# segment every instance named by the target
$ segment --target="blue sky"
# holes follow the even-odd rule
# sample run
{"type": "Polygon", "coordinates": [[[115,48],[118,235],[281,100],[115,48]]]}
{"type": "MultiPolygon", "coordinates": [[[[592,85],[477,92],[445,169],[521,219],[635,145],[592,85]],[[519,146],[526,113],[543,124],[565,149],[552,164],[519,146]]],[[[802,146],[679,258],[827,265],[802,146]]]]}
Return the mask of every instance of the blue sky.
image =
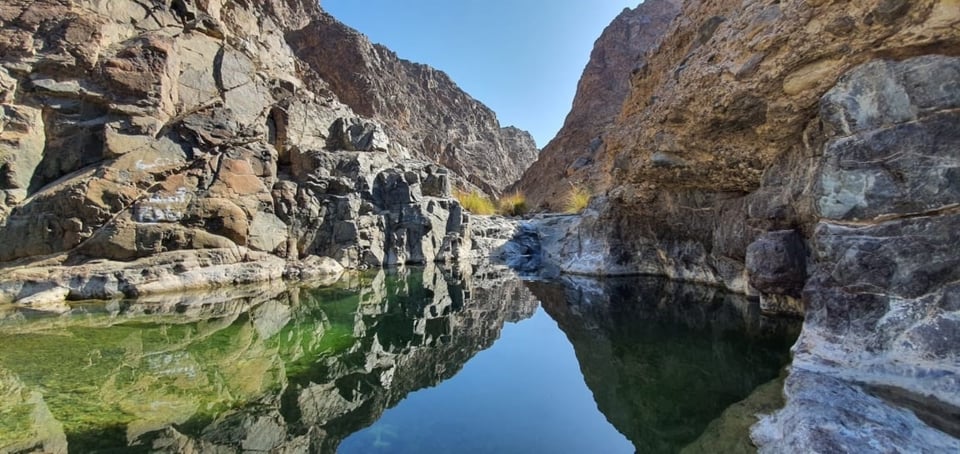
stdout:
{"type": "Polygon", "coordinates": [[[465,91],[494,110],[503,126],[513,125],[533,133],[539,147],[543,147],[557,132],[570,108],[578,80],[587,61],[594,42],[601,32],[624,7],[637,7],[639,0],[321,0],[322,7],[343,22],[365,34],[373,41],[386,45],[402,58],[430,65],[446,72],[465,91]]]}

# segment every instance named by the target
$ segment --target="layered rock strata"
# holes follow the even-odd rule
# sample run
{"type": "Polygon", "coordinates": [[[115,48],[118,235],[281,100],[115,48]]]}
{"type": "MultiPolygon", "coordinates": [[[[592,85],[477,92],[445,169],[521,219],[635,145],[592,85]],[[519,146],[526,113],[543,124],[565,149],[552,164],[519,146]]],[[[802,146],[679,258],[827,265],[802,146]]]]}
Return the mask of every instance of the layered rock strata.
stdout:
{"type": "Polygon", "coordinates": [[[952,302],[958,253],[955,247],[957,192],[957,96],[960,10],[953,1],[881,1],[855,3],[830,1],[687,2],[645,65],[631,77],[631,90],[614,125],[608,128],[601,158],[571,175],[605,190],[581,217],[545,217],[524,228],[526,249],[554,273],[623,274],[648,273],[714,284],[759,297],[765,311],[806,316],[786,387],[787,407],[755,428],[754,438],[764,452],[858,451],[878,446],[902,451],[958,449],[957,428],[949,420],[957,414],[960,370],[956,347],[958,308],[952,302]]]}
{"type": "MultiPolygon", "coordinates": [[[[132,296],[175,287],[174,283],[225,285],[336,269],[299,262],[325,255],[350,268],[453,260],[473,255],[469,217],[450,195],[453,180],[460,178],[494,190],[506,185],[513,174],[476,171],[456,174],[475,160],[507,169],[523,168],[536,151],[521,130],[502,130],[490,111],[457,89],[441,72],[393,59],[394,63],[429,76],[422,87],[409,81],[410,74],[371,67],[364,74],[392,87],[391,94],[406,96],[385,106],[418,105],[417,118],[444,118],[446,122],[469,125],[464,135],[437,143],[465,143],[470,153],[455,152],[442,160],[387,113],[350,107],[351,93],[336,88],[338,79],[359,69],[340,65],[340,73],[316,66],[326,47],[351,50],[366,58],[388,52],[348,33],[345,27],[324,14],[314,1],[282,0],[249,3],[217,0],[160,2],[43,0],[5,2],[0,9],[0,220],[1,301],[18,300],[53,286],[71,298],[132,296]],[[449,105],[431,101],[452,98],[449,105]]],[[[438,124],[424,124],[417,134],[423,135],[438,124]]]]}

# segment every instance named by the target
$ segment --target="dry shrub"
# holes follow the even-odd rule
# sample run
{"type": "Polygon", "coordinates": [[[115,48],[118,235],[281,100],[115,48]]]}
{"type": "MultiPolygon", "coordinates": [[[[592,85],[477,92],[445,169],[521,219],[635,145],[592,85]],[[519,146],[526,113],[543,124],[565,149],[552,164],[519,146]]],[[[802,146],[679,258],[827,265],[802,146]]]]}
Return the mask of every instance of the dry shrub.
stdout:
{"type": "Polygon", "coordinates": [[[565,198],[563,208],[565,213],[572,214],[576,214],[581,212],[588,206],[591,196],[590,190],[582,186],[572,186],[565,198]]]}
{"type": "Polygon", "coordinates": [[[525,195],[518,191],[501,197],[498,204],[499,214],[506,216],[522,216],[528,212],[525,195]]]}
{"type": "Polygon", "coordinates": [[[496,208],[493,202],[483,194],[478,191],[473,191],[469,192],[460,190],[457,190],[453,193],[455,197],[466,210],[474,214],[483,215],[491,215],[496,213],[496,208]]]}

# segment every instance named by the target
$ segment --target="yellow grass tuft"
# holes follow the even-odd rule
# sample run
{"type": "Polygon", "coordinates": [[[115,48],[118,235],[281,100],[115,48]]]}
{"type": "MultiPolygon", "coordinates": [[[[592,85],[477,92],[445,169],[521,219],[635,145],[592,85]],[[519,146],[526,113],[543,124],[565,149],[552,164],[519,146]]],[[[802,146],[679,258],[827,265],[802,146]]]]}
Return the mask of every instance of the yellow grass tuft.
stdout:
{"type": "Polygon", "coordinates": [[[576,214],[582,212],[588,205],[591,197],[591,193],[587,188],[580,186],[572,186],[565,198],[563,208],[565,213],[572,214],[576,214]]]}
{"type": "Polygon", "coordinates": [[[474,214],[483,215],[491,215],[496,213],[496,208],[493,202],[483,194],[478,191],[473,191],[469,192],[460,190],[457,190],[453,193],[455,197],[466,210],[474,214]]]}
{"type": "Polygon", "coordinates": [[[526,199],[524,194],[518,191],[513,193],[502,196],[498,202],[499,214],[506,216],[521,216],[527,213],[526,199]]]}

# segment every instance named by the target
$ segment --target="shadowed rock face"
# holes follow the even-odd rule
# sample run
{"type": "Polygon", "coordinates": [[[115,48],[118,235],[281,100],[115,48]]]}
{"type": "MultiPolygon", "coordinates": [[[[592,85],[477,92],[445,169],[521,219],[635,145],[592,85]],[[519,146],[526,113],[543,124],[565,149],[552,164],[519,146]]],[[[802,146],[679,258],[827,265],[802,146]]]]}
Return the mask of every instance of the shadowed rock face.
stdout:
{"type": "MultiPolygon", "coordinates": [[[[241,2],[218,0],[168,1],[6,1],[0,9],[0,232],[1,283],[34,282],[67,290],[70,298],[129,296],[145,293],[144,276],[115,276],[128,268],[148,268],[189,281],[229,284],[217,265],[243,276],[235,283],[275,279],[286,273],[283,262],[325,255],[348,267],[454,260],[472,250],[468,217],[449,193],[454,180],[461,179],[495,192],[516,178],[537,153],[528,134],[510,127],[501,129],[492,112],[462,92],[440,72],[391,57],[391,68],[348,66],[346,59],[318,74],[312,68],[327,47],[307,46],[302,37],[323,37],[322,44],[363,56],[393,56],[387,50],[373,46],[322,12],[316,2],[304,0],[241,2]],[[403,101],[387,107],[416,106],[415,118],[443,119],[444,124],[408,124],[400,111],[364,108],[349,91],[329,89],[357,73],[386,86],[403,101]],[[183,259],[207,269],[202,276],[183,276],[183,259]],[[79,269],[70,277],[69,267],[97,260],[96,269],[79,269]],[[462,132],[446,137],[447,125],[464,125],[462,132]],[[490,166],[481,170],[471,167],[475,162],[490,166]]],[[[1,302],[26,298],[41,287],[1,289],[1,302]]]]}
{"type": "Polygon", "coordinates": [[[464,270],[465,275],[431,268],[392,275],[372,272],[327,288],[288,289],[284,287],[237,289],[220,294],[202,293],[106,306],[104,313],[89,305],[66,317],[21,320],[9,313],[0,332],[9,348],[0,355],[3,403],[19,411],[0,426],[0,449],[90,452],[99,449],[145,449],[154,452],[333,452],[346,436],[369,425],[412,391],[435,385],[457,373],[472,356],[493,344],[506,321],[519,321],[532,315],[538,305],[519,280],[503,269],[464,270]]]}
{"type": "MultiPolygon", "coordinates": [[[[632,441],[638,452],[677,452],[698,438],[710,423],[729,406],[749,395],[755,388],[777,376],[789,359],[787,351],[799,328],[799,322],[762,317],[756,303],[716,288],[685,284],[654,277],[608,278],[601,281],[578,277],[565,277],[556,283],[528,282],[528,286],[573,344],[583,375],[600,409],[611,423],[632,441]]],[[[724,437],[741,440],[749,446],[747,426],[738,433],[723,433],[724,437]]]]}
{"type": "Polygon", "coordinates": [[[383,124],[389,136],[407,148],[413,156],[438,163],[452,170],[458,179],[479,187],[489,194],[499,194],[509,185],[519,179],[523,172],[537,157],[538,151],[531,134],[513,127],[501,128],[494,113],[465,93],[443,72],[398,58],[396,54],[383,46],[371,43],[365,36],[338,22],[329,15],[322,15],[301,30],[288,34],[288,39],[295,52],[327,83],[330,90],[344,103],[363,116],[376,119],[383,124]]]}

